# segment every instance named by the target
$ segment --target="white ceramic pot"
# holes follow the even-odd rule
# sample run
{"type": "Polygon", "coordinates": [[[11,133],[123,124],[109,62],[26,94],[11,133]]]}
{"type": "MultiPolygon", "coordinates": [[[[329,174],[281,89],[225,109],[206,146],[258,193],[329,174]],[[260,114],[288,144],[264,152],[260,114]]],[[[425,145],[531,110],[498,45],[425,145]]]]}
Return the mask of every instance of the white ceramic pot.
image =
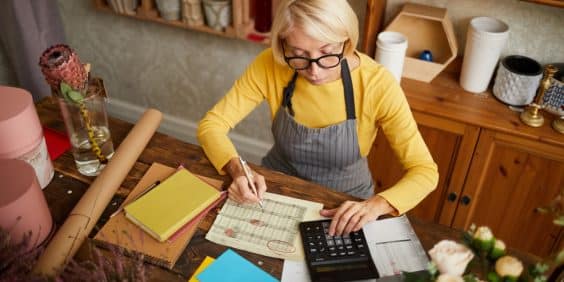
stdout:
{"type": "Polygon", "coordinates": [[[231,19],[231,1],[227,0],[203,0],[204,11],[207,25],[216,30],[220,31],[224,29],[229,26],[231,19]]]}
{"type": "Polygon", "coordinates": [[[377,38],[377,46],[375,54],[375,60],[381,64],[392,73],[398,82],[401,80],[405,56],[408,43],[407,37],[398,32],[386,31],[380,33],[377,38]]]}
{"type": "Polygon", "coordinates": [[[541,65],[533,59],[524,56],[512,55],[502,59],[499,65],[493,88],[493,93],[495,97],[504,103],[513,106],[524,106],[530,104],[533,100],[537,91],[542,75],[543,70],[541,65]]]}
{"type": "Polygon", "coordinates": [[[163,18],[170,21],[175,21],[180,19],[181,6],[180,1],[181,0],[156,0],[157,8],[162,18],[163,18]]]}

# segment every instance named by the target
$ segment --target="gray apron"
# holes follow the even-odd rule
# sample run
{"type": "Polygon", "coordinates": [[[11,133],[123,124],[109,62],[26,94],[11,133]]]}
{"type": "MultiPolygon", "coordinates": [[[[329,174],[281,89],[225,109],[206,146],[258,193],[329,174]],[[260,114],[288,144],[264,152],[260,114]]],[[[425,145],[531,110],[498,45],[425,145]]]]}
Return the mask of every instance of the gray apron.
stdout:
{"type": "Polygon", "coordinates": [[[346,193],[357,197],[366,199],[373,195],[373,184],[366,157],[361,157],[357,134],[353,87],[349,69],[347,62],[344,58],[341,63],[341,76],[343,83],[346,106],[347,120],[324,128],[309,128],[295,121],[291,100],[294,90],[297,77],[297,73],[294,74],[290,82],[284,89],[282,105],[276,114],[272,126],[272,131],[274,138],[274,145],[262,160],[263,166],[294,176],[323,185],[337,191],[346,193]]]}

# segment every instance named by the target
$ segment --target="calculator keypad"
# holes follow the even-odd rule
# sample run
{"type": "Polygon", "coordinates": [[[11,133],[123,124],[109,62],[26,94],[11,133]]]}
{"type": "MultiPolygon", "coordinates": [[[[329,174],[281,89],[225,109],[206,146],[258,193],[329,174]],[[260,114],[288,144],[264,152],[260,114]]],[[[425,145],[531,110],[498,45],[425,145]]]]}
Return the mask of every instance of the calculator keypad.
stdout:
{"type": "Polygon", "coordinates": [[[303,222],[300,226],[305,251],[309,261],[313,265],[322,265],[340,263],[346,263],[370,260],[369,253],[363,231],[353,232],[339,236],[329,236],[328,231],[331,220],[323,220],[321,221],[303,222]]]}

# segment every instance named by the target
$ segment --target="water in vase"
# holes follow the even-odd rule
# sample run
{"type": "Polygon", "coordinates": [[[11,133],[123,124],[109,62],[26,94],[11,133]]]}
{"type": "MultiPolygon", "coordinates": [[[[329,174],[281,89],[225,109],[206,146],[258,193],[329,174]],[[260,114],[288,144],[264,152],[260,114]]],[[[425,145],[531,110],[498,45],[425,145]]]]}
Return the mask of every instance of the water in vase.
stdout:
{"type": "MultiPolygon", "coordinates": [[[[74,134],[70,137],[71,141],[74,159],[78,170],[81,174],[89,176],[95,176],[99,174],[105,165],[106,164],[101,164],[95,153],[93,152],[91,143],[89,142],[87,134],[74,134]]],[[[108,127],[100,126],[98,127],[93,127],[94,139],[100,148],[103,156],[110,160],[114,153],[113,145],[110,134],[108,127]]]]}

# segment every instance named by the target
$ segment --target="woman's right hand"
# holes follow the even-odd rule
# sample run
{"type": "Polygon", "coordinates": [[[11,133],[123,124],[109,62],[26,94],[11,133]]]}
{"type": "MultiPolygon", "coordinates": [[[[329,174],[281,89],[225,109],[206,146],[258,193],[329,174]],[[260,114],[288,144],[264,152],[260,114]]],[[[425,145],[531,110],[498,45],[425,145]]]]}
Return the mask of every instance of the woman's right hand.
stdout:
{"type": "Polygon", "coordinates": [[[224,167],[224,171],[230,175],[233,181],[228,188],[228,197],[238,203],[258,203],[262,199],[267,187],[263,176],[255,172],[249,167],[251,174],[251,179],[257,190],[257,195],[254,194],[245,174],[244,169],[241,164],[238,157],[231,159],[224,167]]]}

